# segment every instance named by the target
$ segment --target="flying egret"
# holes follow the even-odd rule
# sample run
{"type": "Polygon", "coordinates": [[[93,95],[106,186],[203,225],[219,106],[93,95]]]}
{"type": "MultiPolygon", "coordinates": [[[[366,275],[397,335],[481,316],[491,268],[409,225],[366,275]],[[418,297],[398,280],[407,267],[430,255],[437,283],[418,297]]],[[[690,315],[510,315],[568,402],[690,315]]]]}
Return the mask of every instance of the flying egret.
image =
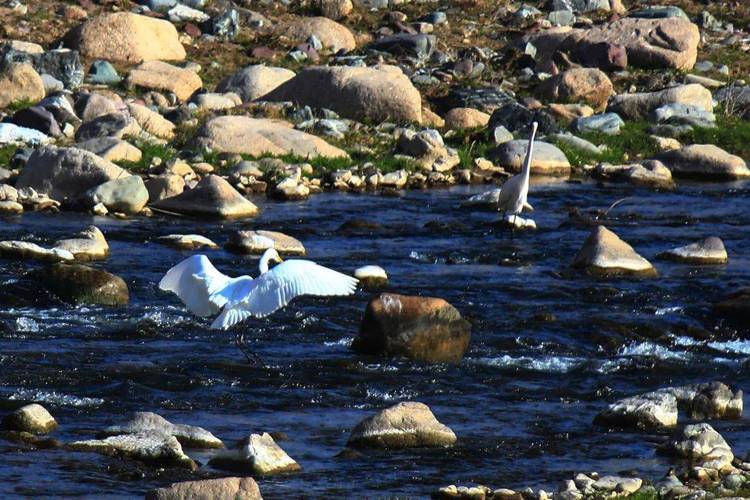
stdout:
{"type": "Polygon", "coordinates": [[[525,207],[529,207],[527,200],[529,185],[530,170],[532,161],[533,149],[533,145],[538,126],[538,122],[532,122],[531,133],[527,148],[526,156],[520,173],[510,178],[503,184],[498,197],[498,210],[503,212],[503,219],[508,214],[513,214],[513,227],[515,227],[517,214],[520,214],[525,207]]]}
{"type": "MultiPolygon", "coordinates": [[[[260,260],[259,267],[260,274],[256,279],[246,275],[233,278],[219,272],[205,255],[193,255],[171,268],[160,281],[159,288],[176,294],[193,314],[203,317],[221,312],[211,324],[210,329],[226,329],[252,316],[258,318],[265,317],[284,307],[295,298],[302,295],[325,296],[341,296],[354,294],[357,286],[357,279],[319,265],[311,261],[297,259],[284,261],[274,248],[265,251],[260,260]],[[281,263],[269,270],[271,262],[281,263]]],[[[237,336],[237,346],[250,358],[244,346],[242,334],[237,336]]]]}

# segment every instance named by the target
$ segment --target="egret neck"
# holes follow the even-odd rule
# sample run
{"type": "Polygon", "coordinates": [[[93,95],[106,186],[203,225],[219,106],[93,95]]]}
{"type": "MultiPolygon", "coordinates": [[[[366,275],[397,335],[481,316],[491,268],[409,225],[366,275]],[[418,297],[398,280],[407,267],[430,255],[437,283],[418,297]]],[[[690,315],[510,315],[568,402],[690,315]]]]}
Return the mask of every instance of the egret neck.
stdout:
{"type": "Polygon", "coordinates": [[[522,167],[522,173],[524,177],[525,183],[526,185],[530,176],[530,172],[532,160],[533,150],[533,146],[538,126],[538,122],[533,122],[531,129],[531,135],[528,143],[526,156],[524,163],[522,167]]]}

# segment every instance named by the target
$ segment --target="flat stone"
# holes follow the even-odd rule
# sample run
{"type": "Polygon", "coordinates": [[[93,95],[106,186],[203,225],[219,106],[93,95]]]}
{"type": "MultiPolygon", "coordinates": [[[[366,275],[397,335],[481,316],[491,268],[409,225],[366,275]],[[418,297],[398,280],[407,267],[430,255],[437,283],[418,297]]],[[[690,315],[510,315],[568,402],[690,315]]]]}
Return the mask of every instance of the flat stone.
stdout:
{"type": "Polygon", "coordinates": [[[240,230],[231,235],[227,246],[233,250],[247,254],[260,255],[270,248],[275,248],[281,255],[293,255],[302,256],[306,254],[305,248],[301,242],[295,238],[280,232],[263,230],[251,231],[240,230]]]}
{"type": "Polygon", "coordinates": [[[70,252],[74,256],[76,261],[94,261],[106,259],[110,253],[110,249],[106,240],[103,234],[97,227],[92,225],[82,231],[72,238],[58,240],[54,245],[54,249],[70,252]]]}
{"type": "Polygon", "coordinates": [[[742,179],[750,177],[750,170],[743,159],[731,154],[712,144],[705,145],[693,144],[679,149],[667,151],[659,154],[657,158],[669,168],[675,176],[697,177],[709,180],[727,180],[742,179]]]}
{"type": "Polygon", "coordinates": [[[709,237],[697,242],[670,250],[661,254],[661,257],[680,262],[692,264],[724,264],[728,262],[728,255],[721,239],[714,237],[709,237]]]}
{"type": "Polygon", "coordinates": [[[126,424],[108,427],[104,432],[109,435],[137,434],[148,433],[157,433],[177,438],[181,445],[191,448],[224,448],[223,442],[208,431],[200,427],[182,424],[173,424],[157,414],[150,412],[135,412],[126,424]]]}
{"type": "MultiPolygon", "coordinates": [[[[570,164],[564,153],[554,145],[539,140],[535,141],[531,167],[531,174],[538,175],[569,175],[571,170],[570,164]]],[[[525,158],[529,140],[514,140],[502,144],[492,151],[489,158],[502,167],[514,172],[520,172],[525,158]]]]}
{"type": "Polygon", "coordinates": [[[135,103],[127,103],[128,109],[131,115],[145,131],[161,139],[170,140],[174,139],[175,129],[175,125],[160,114],[145,106],[135,103]]]}
{"type": "Polygon", "coordinates": [[[75,260],[74,254],[66,250],[44,248],[34,243],[22,241],[0,241],[0,256],[7,258],[28,259],[57,262],[58,261],[71,261],[75,260]]]}
{"type": "Polygon", "coordinates": [[[142,433],[107,437],[106,439],[98,439],[71,442],[66,448],[76,451],[94,452],[112,456],[128,458],[159,466],[172,466],[181,467],[193,470],[197,468],[197,464],[184,453],[180,444],[175,437],[157,433],[142,433]]]}
{"type": "Polygon", "coordinates": [[[374,415],[363,420],[353,429],[348,441],[347,445],[356,448],[379,448],[394,449],[424,447],[443,447],[452,446],[457,440],[455,433],[448,427],[438,421],[428,406],[418,402],[402,402],[378,412],[374,415]]]}
{"type": "Polygon", "coordinates": [[[75,144],[74,147],[91,152],[102,158],[111,162],[123,161],[132,162],[137,162],[141,160],[142,156],[142,152],[136,147],[124,140],[113,137],[95,137],[75,144]]]}
{"type": "Polygon", "coordinates": [[[192,70],[178,67],[162,61],[145,61],[131,71],[126,79],[126,83],[131,86],[136,86],[152,90],[173,92],[180,101],[186,101],[198,90],[203,86],[201,78],[192,70]]]}
{"type": "Polygon", "coordinates": [[[614,275],[625,274],[648,275],[655,275],[656,271],[652,264],[636,253],[632,247],[622,240],[613,232],[602,226],[597,226],[591,233],[574,259],[572,266],[576,268],[583,268],[595,274],[614,275]]]}
{"type": "Polygon", "coordinates": [[[194,250],[202,248],[208,248],[215,249],[220,247],[217,244],[208,238],[200,235],[190,234],[172,234],[159,237],[156,240],[157,242],[180,249],[187,250],[194,250]]]}
{"type": "Polygon", "coordinates": [[[713,112],[713,97],[709,90],[698,84],[689,84],[668,88],[660,91],[617,95],[611,101],[608,109],[630,119],[647,119],[652,112],[665,105],[678,103],[693,106],[709,112],[713,112]]]}

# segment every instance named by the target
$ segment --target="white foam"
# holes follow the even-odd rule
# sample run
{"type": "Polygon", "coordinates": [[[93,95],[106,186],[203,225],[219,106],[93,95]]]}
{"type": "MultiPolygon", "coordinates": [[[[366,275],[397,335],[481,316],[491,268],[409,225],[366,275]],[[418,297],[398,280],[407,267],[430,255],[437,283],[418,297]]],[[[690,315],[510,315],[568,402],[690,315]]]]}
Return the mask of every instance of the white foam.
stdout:
{"type": "Polygon", "coordinates": [[[517,368],[535,371],[554,373],[566,373],[584,364],[587,361],[581,358],[558,356],[548,356],[537,358],[523,356],[515,357],[507,355],[489,358],[478,358],[472,361],[479,364],[508,368],[517,368]]]}
{"type": "Polygon", "coordinates": [[[750,341],[746,340],[733,340],[735,341],[717,342],[711,342],[707,343],[707,346],[713,349],[724,352],[735,354],[750,354],[750,341]]]}
{"type": "Polygon", "coordinates": [[[23,389],[19,389],[8,397],[9,400],[16,400],[33,401],[39,403],[46,403],[58,406],[87,407],[98,406],[104,404],[104,399],[100,398],[81,397],[73,395],[62,394],[54,391],[50,391],[23,389]]]}

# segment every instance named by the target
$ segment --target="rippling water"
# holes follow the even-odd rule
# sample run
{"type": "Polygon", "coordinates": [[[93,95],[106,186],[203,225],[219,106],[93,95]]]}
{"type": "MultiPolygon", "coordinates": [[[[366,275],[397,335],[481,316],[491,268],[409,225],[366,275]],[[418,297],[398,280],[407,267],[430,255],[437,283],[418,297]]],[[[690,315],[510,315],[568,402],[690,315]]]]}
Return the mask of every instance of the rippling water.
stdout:
{"type": "MultiPolygon", "coordinates": [[[[750,184],[682,184],[677,194],[590,183],[558,183],[533,186],[531,196],[539,231],[511,234],[494,227],[495,214],[460,210],[458,203],[481,188],[409,192],[400,197],[327,193],[299,203],[274,203],[258,198],[264,213],[250,222],[218,224],[184,219],[136,219],[124,221],[69,214],[32,214],[0,221],[4,238],[50,242],[96,223],[110,241],[112,256],[101,265],[128,281],[132,302],[126,308],[70,307],[34,288],[22,275],[35,264],[0,260],[0,410],[6,412],[29,400],[43,403],[62,424],[56,436],[65,441],[89,438],[105,426],[123,421],[131,411],[154,411],[174,422],[204,426],[228,443],[254,432],[281,431],[290,437],[280,445],[303,466],[303,472],[259,480],[264,497],[358,495],[369,497],[391,495],[423,496],[448,483],[486,483],[496,487],[555,486],[558,480],[580,471],[619,472],[629,470],[657,479],[669,468],[668,459],[654,454],[659,435],[603,431],[591,425],[594,415],[613,399],[665,386],[719,380],[747,390],[749,378],[750,329],[735,330],[712,318],[707,304],[723,294],[750,283],[750,184]],[[364,264],[380,264],[390,273],[393,292],[441,296],[451,302],[474,324],[471,348],[462,364],[432,366],[360,357],[349,349],[370,294],[335,300],[304,299],[266,320],[252,320],[239,327],[271,368],[247,367],[230,334],[207,330],[209,322],[189,316],[174,297],[158,291],[155,284],[170,266],[190,254],[153,243],[155,237],[172,233],[200,233],[222,243],[239,227],[285,231],[304,241],[311,259],[349,273],[364,264]],[[359,458],[336,458],[354,425],[375,410],[403,400],[421,400],[460,437],[454,449],[369,452],[359,458]],[[569,223],[568,206],[603,209],[622,196],[633,197],[612,211],[609,226],[659,267],[658,279],[596,280],[567,268],[591,228],[569,223]],[[728,266],[696,267],[653,260],[659,252],[712,234],[722,237],[731,256],[728,266]],[[349,219],[363,219],[381,224],[369,234],[347,234],[337,229],[349,219]]],[[[162,471],[94,454],[39,450],[0,440],[0,495],[92,495],[140,496],[148,489],[174,481],[220,474],[205,467],[196,475],[170,470],[162,471]]],[[[206,252],[219,269],[230,274],[257,273],[257,260],[218,250],[206,252]]],[[[746,454],[750,426],[746,420],[715,423],[737,454],[746,454]]],[[[203,463],[208,455],[190,452],[203,463]]]]}

